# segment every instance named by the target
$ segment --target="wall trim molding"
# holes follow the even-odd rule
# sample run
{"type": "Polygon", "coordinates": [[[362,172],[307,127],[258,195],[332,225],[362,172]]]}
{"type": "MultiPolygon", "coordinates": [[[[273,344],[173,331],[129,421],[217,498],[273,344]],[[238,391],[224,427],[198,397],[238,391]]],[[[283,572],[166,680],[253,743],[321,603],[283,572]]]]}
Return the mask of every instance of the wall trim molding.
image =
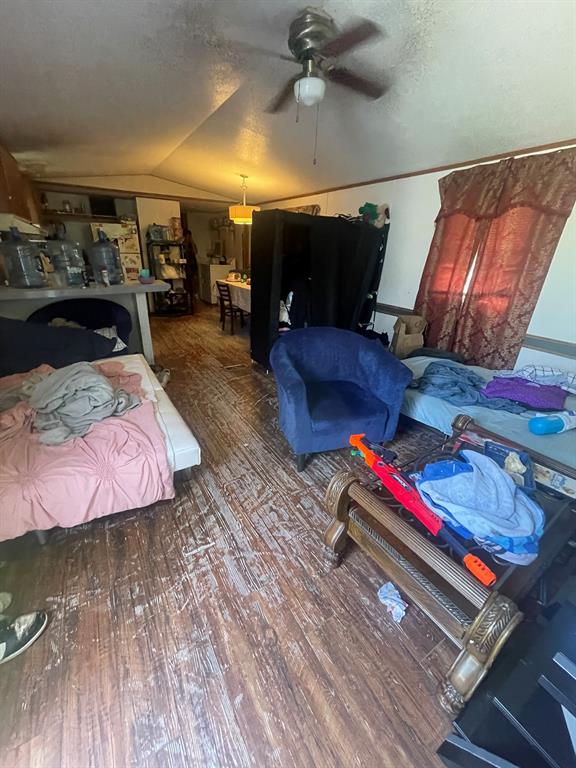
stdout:
{"type": "Polygon", "coordinates": [[[376,312],[384,314],[399,316],[402,315],[411,315],[415,314],[415,310],[393,305],[386,304],[382,303],[376,303],[376,312]]]}
{"type": "MultiPolygon", "coordinates": [[[[576,359],[576,343],[559,340],[550,338],[527,334],[522,343],[523,347],[542,352],[572,359],[576,359]]],[[[377,303],[376,308],[376,312],[392,316],[409,315],[414,315],[416,310],[383,303],[377,303]]]]}
{"type": "Polygon", "coordinates": [[[96,195],[100,194],[120,198],[146,198],[194,202],[209,203],[221,206],[221,208],[214,208],[212,212],[216,213],[227,210],[229,204],[236,202],[232,200],[221,200],[210,198],[192,197],[177,195],[169,195],[157,193],[141,192],[131,190],[97,187],[93,187],[69,184],[57,182],[44,182],[40,179],[34,179],[33,182],[36,188],[40,191],[50,191],[68,193],[87,194],[92,193],[96,195]]]}
{"type": "Polygon", "coordinates": [[[424,175],[437,172],[453,170],[497,160],[567,147],[576,145],[576,137],[546,144],[522,148],[456,163],[447,164],[414,171],[347,184],[284,197],[260,201],[256,205],[263,205],[286,201],[348,189],[424,175]]]}
{"type": "Polygon", "coordinates": [[[522,346],[535,350],[573,359],[576,359],[576,343],[527,334],[524,339],[522,346]]]}

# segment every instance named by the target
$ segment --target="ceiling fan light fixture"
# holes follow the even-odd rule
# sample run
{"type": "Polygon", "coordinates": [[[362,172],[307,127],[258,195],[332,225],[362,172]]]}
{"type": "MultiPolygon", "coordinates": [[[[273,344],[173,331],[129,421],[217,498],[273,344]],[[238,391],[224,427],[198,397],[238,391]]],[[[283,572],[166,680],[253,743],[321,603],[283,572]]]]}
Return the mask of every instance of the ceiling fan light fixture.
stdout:
{"type": "Polygon", "coordinates": [[[247,176],[241,174],[242,182],[243,202],[240,204],[229,206],[229,218],[236,224],[243,224],[252,225],[252,214],[255,212],[260,210],[260,207],[248,205],[246,203],[246,192],[247,186],[246,182],[247,176]]]}
{"type": "Polygon", "coordinates": [[[301,78],[296,81],[294,85],[294,94],[297,103],[301,103],[306,106],[311,107],[321,102],[324,97],[326,85],[324,79],[320,77],[310,75],[301,78]]]}

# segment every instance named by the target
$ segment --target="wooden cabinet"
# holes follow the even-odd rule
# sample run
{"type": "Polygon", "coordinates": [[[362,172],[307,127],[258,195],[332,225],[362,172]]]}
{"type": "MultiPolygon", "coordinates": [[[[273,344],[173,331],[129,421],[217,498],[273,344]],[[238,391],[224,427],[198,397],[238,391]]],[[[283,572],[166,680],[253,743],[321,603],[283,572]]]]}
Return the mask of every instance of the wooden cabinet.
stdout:
{"type": "Polygon", "coordinates": [[[0,213],[12,213],[26,219],[31,220],[35,218],[35,211],[31,207],[29,203],[33,202],[33,194],[30,182],[21,173],[15,160],[6,149],[0,146],[0,213]]]}

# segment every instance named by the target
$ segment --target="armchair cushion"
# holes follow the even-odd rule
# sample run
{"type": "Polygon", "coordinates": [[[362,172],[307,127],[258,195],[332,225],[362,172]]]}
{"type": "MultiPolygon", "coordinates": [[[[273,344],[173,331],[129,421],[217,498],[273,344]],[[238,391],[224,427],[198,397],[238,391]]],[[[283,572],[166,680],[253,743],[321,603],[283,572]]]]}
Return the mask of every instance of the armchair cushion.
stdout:
{"type": "Polygon", "coordinates": [[[311,382],[307,384],[307,398],[313,432],[327,434],[336,431],[341,433],[343,441],[347,444],[349,436],[355,432],[371,433],[380,433],[388,418],[388,408],[384,403],[365,389],[352,382],[339,381],[311,382]]]}

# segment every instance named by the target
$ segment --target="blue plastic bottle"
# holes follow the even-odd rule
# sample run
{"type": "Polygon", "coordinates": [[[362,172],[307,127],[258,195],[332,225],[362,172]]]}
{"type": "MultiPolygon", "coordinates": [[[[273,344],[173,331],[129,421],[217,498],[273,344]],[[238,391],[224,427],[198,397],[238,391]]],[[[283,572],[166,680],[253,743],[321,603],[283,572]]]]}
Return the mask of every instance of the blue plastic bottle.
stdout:
{"type": "Polygon", "coordinates": [[[531,418],[528,423],[529,429],[533,434],[540,435],[554,434],[566,431],[570,429],[576,428],[576,411],[564,411],[563,413],[546,416],[539,416],[531,418]]]}

